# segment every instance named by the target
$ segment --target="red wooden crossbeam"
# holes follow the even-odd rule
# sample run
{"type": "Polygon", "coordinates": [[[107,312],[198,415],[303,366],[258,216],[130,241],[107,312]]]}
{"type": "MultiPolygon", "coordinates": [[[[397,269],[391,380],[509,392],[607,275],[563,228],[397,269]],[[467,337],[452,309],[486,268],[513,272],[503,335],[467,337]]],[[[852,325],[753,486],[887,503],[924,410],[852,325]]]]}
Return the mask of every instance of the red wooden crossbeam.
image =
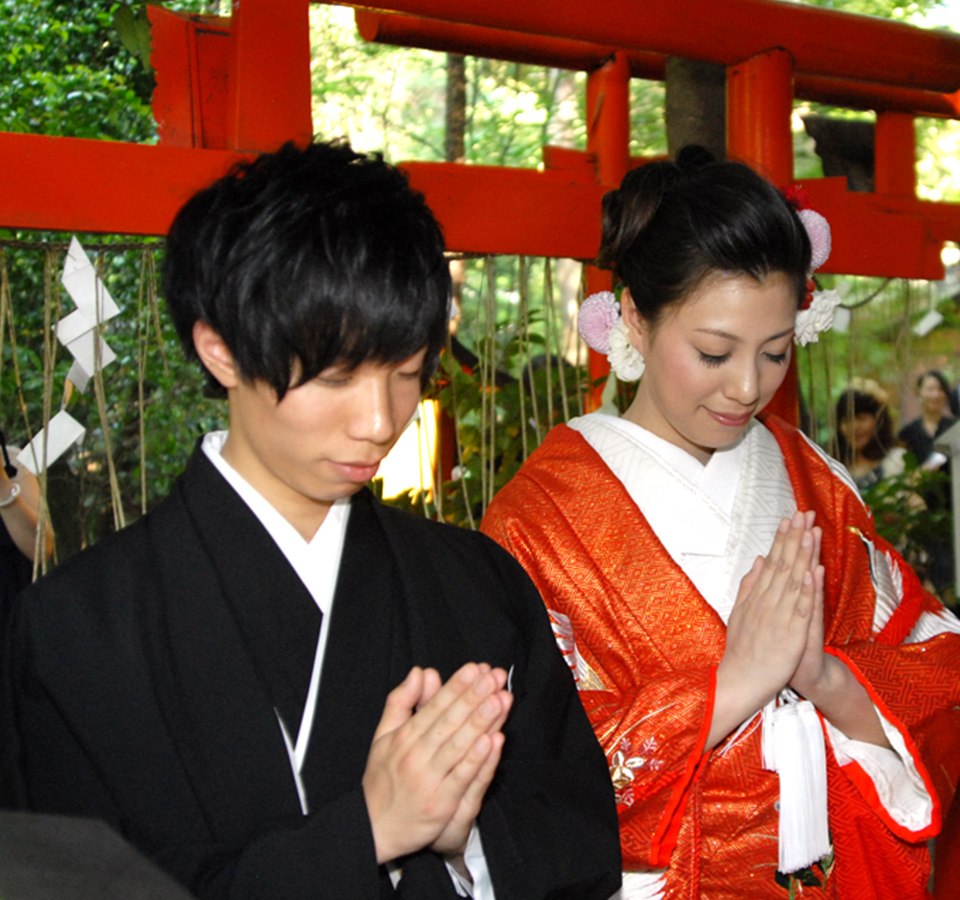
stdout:
{"type": "Polygon", "coordinates": [[[376,0],[378,10],[408,14],[445,21],[616,47],[625,50],[649,51],[718,63],[729,66],[777,46],[787,50],[795,60],[797,71],[807,74],[880,83],[946,93],[960,90],[960,36],[946,31],[920,29],[888,20],[772,0],[725,0],[716,3],[699,0],[608,0],[598,4],[572,0],[376,0]]]}
{"type": "MultiPolygon", "coordinates": [[[[408,15],[378,12],[367,9],[356,9],[355,16],[358,31],[365,40],[390,45],[461,54],[577,71],[590,71],[599,67],[618,50],[617,46],[517,32],[408,15]]],[[[798,69],[795,80],[796,98],[852,109],[906,111],[922,117],[960,118],[960,90],[949,93],[896,86],[884,83],[813,75],[798,69]]],[[[624,50],[632,77],[662,81],[665,76],[667,55],[650,51],[624,50]]]]}
{"type": "MultiPolygon", "coordinates": [[[[307,140],[311,134],[307,0],[245,0],[230,19],[179,16],[150,6],[158,84],[154,106],[161,126],[159,147],[17,134],[0,134],[0,225],[9,227],[161,235],[184,199],[250,153],[273,149],[286,139],[307,140]]],[[[697,43],[701,58],[722,57],[738,39],[748,48],[775,26],[790,34],[790,51],[810,69],[829,64],[836,40],[844,40],[848,63],[857,62],[860,90],[865,95],[895,97],[905,112],[952,115],[956,96],[941,93],[960,76],[960,39],[891,23],[762,0],[728,0],[722,5],[679,0],[649,0],[641,7],[619,0],[589,7],[566,0],[520,4],[498,0],[399,0],[386,5],[433,17],[437,35],[445,34],[444,18],[463,18],[477,40],[512,40],[515,54],[526,40],[533,55],[549,47],[558,60],[592,49],[589,42],[634,43],[647,36],[657,52],[634,49],[614,54],[610,79],[592,80],[588,93],[619,91],[631,73],[655,77],[666,53],[691,48],[690,40],[707,41],[710,54],[697,43]],[[794,33],[801,22],[813,23],[818,31],[816,52],[794,33]],[[899,52],[885,59],[884,79],[875,70],[878,56],[893,39],[899,52]],[[685,33],[683,47],[665,43],[664,30],[685,33]],[[722,6],[726,27],[711,33],[717,6],[722,6]],[[885,80],[900,79],[911,87],[889,88],[885,80]],[[752,28],[744,28],[743,18],[756,15],[752,28]],[[536,26],[549,40],[529,33],[536,26]]],[[[411,163],[405,168],[441,219],[451,249],[468,252],[498,252],[591,259],[599,238],[599,203],[604,189],[617,181],[626,159],[622,123],[601,115],[590,127],[590,155],[549,148],[544,172],[451,164],[411,163]]],[[[829,271],[925,278],[940,278],[939,243],[960,236],[960,212],[956,205],[921,203],[912,196],[912,154],[905,148],[904,160],[881,170],[886,193],[852,194],[830,179],[807,184],[811,199],[834,224],[835,246],[829,271]]],[[[834,72],[828,79],[806,74],[812,89],[843,98],[844,84],[834,72]]],[[[893,118],[887,140],[896,150],[910,129],[893,118]]],[[[611,96],[589,99],[595,110],[623,104],[611,96]]]]}
{"type": "Polygon", "coordinates": [[[140,145],[128,143],[19,134],[5,134],[0,136],[0,226],[19,228],[154,235],[165,234],[176,210],[195,191],[226,172],[243,155],[228,151],[140,145]]]}
{"type": "Polygon", "coordinates": [[[451,163],[403,163],[414,187],[423,193],[442,225],[448,247],[454,250],[482,253],[501,253],[591,259],[595,256],[599,240],[600,202],[604,188],[596,183],[593,168],[586,168],[586,178],[570,171],[538,171],[451,163]]]}
{"type": "MultiPolygon", "coordinates": [[[[26,228],[163,235],[177,209],[188,196],[248,156],[227,151],[141,145],[29,135],[5,135],[0,142],[0,172],[16,174],[4,182],[2,201],[4,223],[26,228]]],[[[592,170],[590,158],[584,153],[582,167],[543,172],[457,164],[412,162],[404,165],[414,187],[423,192],[441,220],[450,249],[467,252],[512,253],[592,259],[598,246],[600,197],[606,188],[583,176],[592,170]],[[490,198],[497,198],[494,210],[489,209],[490,198]]],[[[846,191],[844,179],[816,179],[805,183],[812,205],[828,217],[833,227],[834,251],[824,271],[922,278],[941,278],[938,242],[960,234],[960,207],[846,191]]]]}

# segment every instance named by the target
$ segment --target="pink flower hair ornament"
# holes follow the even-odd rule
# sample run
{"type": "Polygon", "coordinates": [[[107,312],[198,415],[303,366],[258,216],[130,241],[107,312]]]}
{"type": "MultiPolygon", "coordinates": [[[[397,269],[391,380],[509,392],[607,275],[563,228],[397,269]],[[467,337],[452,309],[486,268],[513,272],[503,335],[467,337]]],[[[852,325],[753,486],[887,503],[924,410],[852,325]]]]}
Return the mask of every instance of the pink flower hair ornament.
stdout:
{"type": "Polygon", "coordinates": [[[581,336],[590,348],[602,354],[609,354],[611,331],[620,318],[620,305],[612,291],[602,291],[588,296],[583,302],[579,310],[578,329],[581,336]]]}
{"type": "Polygon", "coordinates": [[[620,305],[613,292],[603,291],[588,296],[581,305],[578,318],[578,329],[581,336],[590,348],[607,356],[612,370],[619,380],[626,382],[638,381],[644,370],[643,357],[630,341],[620,310],[620,305]]]}
{"type": "Polygon", "coordinates": [[[811,262],[810,271],[815,271],[823,265],[829,257],[832,247],[831,229],[827,220],[823,215],[811,209],[799,209],[797,213],[807,233],[811,246],[811,262]]]}

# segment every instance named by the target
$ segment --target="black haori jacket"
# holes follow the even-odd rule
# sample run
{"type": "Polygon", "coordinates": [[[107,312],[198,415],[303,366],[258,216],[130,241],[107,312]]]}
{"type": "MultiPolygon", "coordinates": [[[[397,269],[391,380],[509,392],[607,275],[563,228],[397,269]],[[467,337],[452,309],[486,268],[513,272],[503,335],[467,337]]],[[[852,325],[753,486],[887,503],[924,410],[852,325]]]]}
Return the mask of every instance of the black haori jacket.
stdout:
{"type": "MultiPolygon", "coordinates": [[[[466,661],[485,661],[510,670],[515,701],[507,724],[504,755],[478,821],[481,838],[498,900],[607,898],[619,885],[620,861],[617,823],[608,769],[554,640],[542,602],[521,568],[504,551],[480,534],[421,520],[381,505],[365,490],[354,498],[337,585],[313,730],[303,775],[311,812],[303,816],[277,716],[284,683],[301,679],[283,647],[305,640],[288,617],[269,618],[273,609],[313,603],[288,562],[249,509],[198,449],[169,496],[155,511],[61,566],[18,598],[4,651],[4,696],[0,718],[6,803],[23,809],[102,818],[202,898],[436,898],[456,896],[442,860],[427,850],[402,860],[403,877],[395,891],[384,867],[378,868],[360,780],[386,695],[414,665],[436,667],[445,679],[466,661]]],[[[316,630],[305,644],[312,656],[316,630]]]]}

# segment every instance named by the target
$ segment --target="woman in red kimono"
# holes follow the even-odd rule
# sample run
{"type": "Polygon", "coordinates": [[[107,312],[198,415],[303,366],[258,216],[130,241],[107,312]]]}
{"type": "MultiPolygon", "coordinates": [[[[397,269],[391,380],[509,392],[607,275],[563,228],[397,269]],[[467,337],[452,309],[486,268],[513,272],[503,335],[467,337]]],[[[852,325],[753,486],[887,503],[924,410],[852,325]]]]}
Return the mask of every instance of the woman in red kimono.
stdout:
{"type": "Polygon", "coordinates": [[[831,322],[837,295],[810,292],[809,277],[829,253],[829,227],[814,211],[802,210],[744,165],[715,161],[700,148],[686,148],[676,160],[636,168],[604,199],[601,262],[612,269],[623,290],[587,299],[581,311],[581,331],[592,347],[608,354],[617,377],[641,381],[623,416],[595,412],[555,428],[489,508],[482,526],[517,557],[537,583],[607,759],[618,797],[625,876],[622,897],[764,898],[768,897],[915,898],[926,896],[930,872],[929,839],[937,834],[960,767],[960,623],[921,587],[912,571],[880,536],[846,471],[794,428],[761,413],[786,375],[794,342],[807,343],[831,322]]]}

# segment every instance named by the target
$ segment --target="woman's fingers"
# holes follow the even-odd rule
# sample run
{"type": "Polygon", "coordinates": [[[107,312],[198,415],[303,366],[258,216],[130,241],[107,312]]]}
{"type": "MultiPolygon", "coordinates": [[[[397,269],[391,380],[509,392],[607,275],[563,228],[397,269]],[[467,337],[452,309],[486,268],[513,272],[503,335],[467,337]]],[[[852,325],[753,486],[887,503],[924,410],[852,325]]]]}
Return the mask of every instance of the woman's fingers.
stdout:
{"type": "Polygon", "coordinates": [[[798,512],[790,520],[784,519],[780,524],[771,550],[764,561],[762,569],[751,594],[769,603],[795,600],[802,585],[802,572],[810,568],[815,549],[815,540],[806,514],[798,512]]]}

